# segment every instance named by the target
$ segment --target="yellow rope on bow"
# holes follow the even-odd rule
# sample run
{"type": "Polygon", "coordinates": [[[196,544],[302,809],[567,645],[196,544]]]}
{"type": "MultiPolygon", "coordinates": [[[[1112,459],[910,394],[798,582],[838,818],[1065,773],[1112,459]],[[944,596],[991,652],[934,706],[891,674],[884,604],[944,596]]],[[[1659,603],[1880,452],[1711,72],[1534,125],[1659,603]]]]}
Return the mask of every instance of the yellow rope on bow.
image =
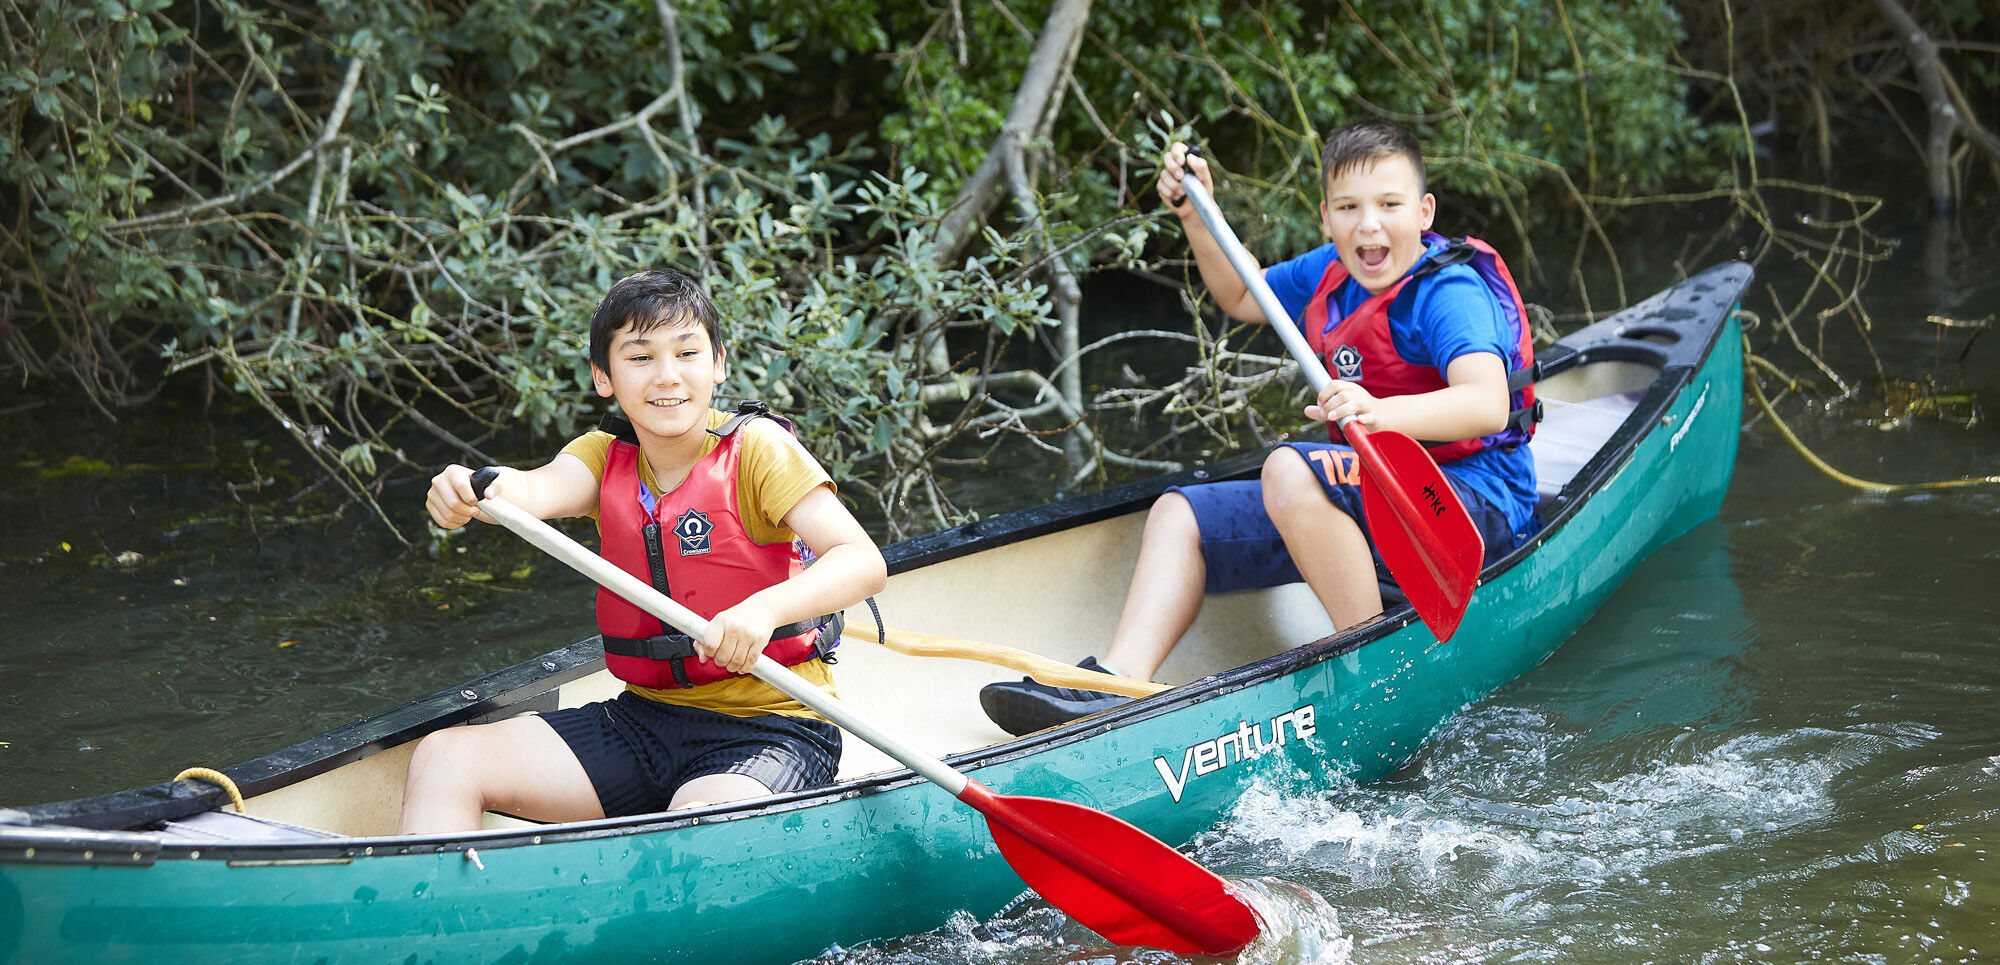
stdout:
{"type": "MultiPolygon", "coordinates": [[[[1754,371],[1748,371],[1745,380],[1762,410],[1789,443],[1810,463],[1832,478],[1847,485],[1870,492],[1888,492],[1908,490],[1951,488],[1989,484],[2000,484],[2000,475],[1918,483],[1900,484],[1881,483],[1860,479],[1842,472],[1824,461],[1804,445],[1777,413],[1758,385],[1754,371]]],[[[1748,340],[1745,336],[1746,368],[1760,366],[1775,376],[1792,382],[1769,361],[1748,352],[1748,340]]]]}
{"type": "Polygon", "coordinates": [[[220,771],[205,767],[188,767],[172,778],[174,783],[185,779],[195,779],[204,780],[219,786],[228,792],[236,811],[241,814],[245,812],[245,801],[234,781],[220,771]]]}

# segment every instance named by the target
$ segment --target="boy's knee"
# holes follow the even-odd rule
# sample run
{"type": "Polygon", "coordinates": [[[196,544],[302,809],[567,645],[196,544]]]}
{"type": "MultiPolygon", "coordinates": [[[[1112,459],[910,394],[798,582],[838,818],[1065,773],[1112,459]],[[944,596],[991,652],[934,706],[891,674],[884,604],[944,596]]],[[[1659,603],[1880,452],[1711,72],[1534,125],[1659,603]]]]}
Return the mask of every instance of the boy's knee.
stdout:
{"type": "Polygon", "coordinates": [[[1295,449],[1281,446],[1267,456],[1261,471],[1262,492],[1267,509],[1276,503],[1296,498],[1303,494],[1323,495],[1317,474],[1304,456],[1295,449]]]}
{"type": "Polygon", "coordinates": [[[420,739],[412,755],[410,766],[412,773],[422,770],[431,771],[456,769],[470,758],[476,757],[477,734],[467,727],[453,727],[434,732],[420,739]]]}
{"type": "Polygon", "coordinates": [[[1166,538],[1192,542],[1198,546],[1200,539],[1199,525],[1190,501],[1179,492],[1167,492],[1157,498],[1148,513],[1145,530],[1148,537],[1153,539],[1166,538]]]}

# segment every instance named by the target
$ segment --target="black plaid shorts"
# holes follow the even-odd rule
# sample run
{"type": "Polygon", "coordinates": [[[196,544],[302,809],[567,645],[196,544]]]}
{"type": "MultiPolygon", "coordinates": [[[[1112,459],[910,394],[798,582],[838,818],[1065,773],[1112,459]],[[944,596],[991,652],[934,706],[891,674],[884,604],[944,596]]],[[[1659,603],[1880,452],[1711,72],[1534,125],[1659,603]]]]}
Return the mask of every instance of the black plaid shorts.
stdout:
{"type": "Polygon", "coordinates": [[[628,691],[613,699],[541,715],[576,755],[589,777],[607,817],[666,811],[675,792],[690,780],[709,774],[740,774],[756,780],[778,794],[832,783],[842,749],[839,728],[823,720],[770,715],[743,717],[652,701],[628,691]]]}

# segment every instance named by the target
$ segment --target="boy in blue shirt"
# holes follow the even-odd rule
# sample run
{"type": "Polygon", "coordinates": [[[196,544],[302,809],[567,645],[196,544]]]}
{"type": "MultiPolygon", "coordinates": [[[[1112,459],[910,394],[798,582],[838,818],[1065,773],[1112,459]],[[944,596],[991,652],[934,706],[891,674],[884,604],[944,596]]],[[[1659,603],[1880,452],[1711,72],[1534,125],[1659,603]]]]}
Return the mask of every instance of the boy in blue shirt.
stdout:
{"type": "MultiPolygon", "coordinates": [[[[1331,134],[1322,155],[1321,227],[1328,244],[1265,270],[1265,280],[1326,362],[1332,380],[1304,415],[1331,424],[1351,415],[1367,428],[1393,430],[1427,441],[1485,540],[1486,563],[1505,555],[1539,527],[1525,394],[1509,390],[1509,376],[1530,366],[1532,351],[1518,291],[1490,248],[1429,233],[1437,202],[1427,191],[1420,145],[1411,130],[1373,118],[1348,125],[1331,134]]],[[[1281,445],[1267,457],[1259,479],[1177,487],[1162,495],[1148,515],[1131,589],[1106,659],[1085,658],[1084,668],[1149,679],[1196,617],[1204,595],[1305,581],[1339,630],[1354,626],[1382,612],[1381,584],[1390,579],[1369,538],[1360,500],[1357,457],[1346,445],[1307,442],[1281,445]]],[[[1227,314],[1246,323],[1291,322],[1267,319],[1179,187],[1188,173],[1211,185],[1207,162],[1176,142],[1164,157],[1157,193],[1176,211],[1209,292],[1227,314]]],[[[981,704],[996,723],[1017,736],[1109,708],[1125,698],[1026,681],[991,684],[981,692],[981,704]]]]}

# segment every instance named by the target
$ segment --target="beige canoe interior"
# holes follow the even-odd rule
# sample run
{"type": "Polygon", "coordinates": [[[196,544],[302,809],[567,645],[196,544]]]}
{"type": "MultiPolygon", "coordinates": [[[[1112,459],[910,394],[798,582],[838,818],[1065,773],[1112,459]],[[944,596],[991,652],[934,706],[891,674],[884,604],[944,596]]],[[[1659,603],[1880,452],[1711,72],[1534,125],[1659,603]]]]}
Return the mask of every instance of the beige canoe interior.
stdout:
{"type": "MultiPolygon", "coordinates": [[[[1121,609],[1146,513],[1140,511],[900,573],[876,599],[890,629],[1002,644],[1072,664],[1108,645],[1121,609]]],[[[978,688],[995,681],[1020,678],[1021,672],[959,659],[907,656],[850,639],[840,649],[836,674],[840,695],[886,730],[937,757],[991,745],[1009,739],[980,711],[978,688]]],[[[247,819],[214,811],[169,830],[187,837],[238,839],[332,835],[375,836],[395,833],[410,745],[387,749],[309,780],[249,799],[247,819]]],[[[1177,686],[1322,638],[1333,629],[1308,589],[1301,584],[1207,599],[1194,626],[1155,678],[1177,686]]],[[[1555,494],[1620,426],[1659,371],[1638,362],[1600,362],[1573,368],[1537,384],[1547,412],[1533,445],[1544,498],[1555,494]]],[[[897,768],[883,753],[848,735],[840,773],[844,780],[897,768]]],[[[614,695],[620,683],[601,670],[560,687],[560,705],[575,706],[614,695]]],[[[874,628],[866,605],[848,611],[849,627],[874,628]]],[[[501,815],[488,815],[490,828],[522,823],[501,815]]]]}

